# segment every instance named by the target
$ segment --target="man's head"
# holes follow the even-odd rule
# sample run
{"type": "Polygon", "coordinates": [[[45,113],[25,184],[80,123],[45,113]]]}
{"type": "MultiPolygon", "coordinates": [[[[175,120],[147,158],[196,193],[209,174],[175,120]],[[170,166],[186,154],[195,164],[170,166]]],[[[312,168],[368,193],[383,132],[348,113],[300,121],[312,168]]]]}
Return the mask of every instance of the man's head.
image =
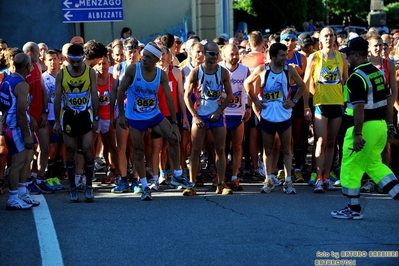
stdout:
{"type": "Polygon", "coordinates": [[[94,66],[94,69],[101,75],[102,75],[109,72],[108,71],[110,66],[110,61],[108,57],[109,56],[104,56],[98,63],[98,64],[94,66]]]}
{"type": "Polygon", "coordinates": [[[224,61],[234,66],[235,65],[238,63],[239,59],[239,51],[238,47],[234,44],[227,44],[223,49],[223,57],[224,61]]]}
{"type": "Polygon", "coordinates": [[[24,53],[19,53],[15,55],[14,60],[15,71],[22,75],[24,77],[25,77],[31,72],[32,68],[31,57],[24,53]]]}
{"type": "Polygon", "coordinates": [[[123,47],[124,53],[126,59],[129,63],[134,63],[138,62],[140,57],[139,50],[139,43],[137,39],[135,38],[130,37],[126,39],[125,39],[123,43],[123,47]]]}
{"type": "Polygon", "coordinates": [[[80,36],[75,36],[73,37],[72,37],[69,43],[74,44],[82,45],[83,47],[84,43],[84,39],[80,36]]]}
{"type": "Polygon", "coordinates": [[[174,50],[174,47],[173,46],[175,42],[175,39],[173,35],[169,33],[165,33],[167,34],[162,35],[160,39],[161,39],[162,45],[168,47],[166,48],[172,49],[172,46],[174,50]]]}
{"type": "Polygon", "coordinates": [[[203,63],[205,59],[205,55],[204,46],[199,42],[194,42],[190,47],[190,55],[191,61],[195,64],[193,65],[198,65],[203,63]]]}
{"type": "Polygon", "coordinates": [[[209,64],[215,64],[218,62],[219,52],[219,46],[214,42],[209,42],[204,45],[205,52],[205,62],[209,64]]]}
{"type": "Polygon", "coordinates": [[[60,68],[61,61],[60,63],[58,52],[55,50],[49,49],[51,50],[47,50],[45,56],[45,64],[47,67],[49,72],[58,71],[60,68]]]}
{"type": "Polygon", "coordinates": [[[101,43],[95,40],[91,40],[84,44],[83,49],[86,61],[91,61],[90,66],[93,66],[97,64],[103,57],[107,55],[108,51],[106,47],[101,43]]]}
{"type": "Polygon", "coordinates": [[[36,43],[32,42],[27,42],[23,47],[23,52],[30,56],[32,64],[35,63],[37,63],[39,61],[40,51],[39,47],[36,43]]]}
{"type": "Polygon", "coordinates": [[[370,35],[367,40],[368,41],[369,49],[370,54],[375,57],[381,57],[383,49],[383,43],[382,39],[380,35],[370,35]]]}
{"type": "Polygon", "coordinates": [[[165,67],[170,65],[172,61],[172,55],[170,49],[165,46],[162,46],[161,49],[162,54],[159,63],[160,65],[165,67]]]}
{"type": "Polygon", "coordinates": [[[301,50],[307,54],[309,54],[311,53],[313,49],[313,45],[314,43],[311,37],[308,33],[303,33],[298,36],[298,42],[301,47],[301,50]]]}
{"type": "Polygon", "coordinates": [[[41,61],[44,61],[45,59],[46,53],[48,50],[48,46],[44,43],[40,43],[38,44],[40,52],[40,57],[39,57],[41,61]]]}
{"type": "Polygon", "coordinates": [[[162,52],[160,48],[154,43],[149,43],[144,47],[143,51],[143,55],[141,60],[143,67],[148,69],[152,69],[161,58],[162,56],[162,52]]]}
{"type": "Polygon", "coordinates": [[[112,56],[115,62],[116,63],[120,63],[124,61],[126,57],[125,56],[124,52],[123,47],[122,45],[116,45],[113,47],[113,51],[112,56]]]}
{"type": "Polygon", "coordinates": [[[334,32],[330,27],[326,27],[321,30],[319,40],[320,41],[322,45],[322,49],[333,49],[335,41],[335,37],[334,32]]]}
{"type": "Polygon", "coordinates": [[[68,56],[68,60],[72,68],[75,72],[79,72],[83,66],[83,60],[85,56],[84,53],[83,47],[80,45],[76,44],[72,44],[68,49],[67,56],[68,56]]]}
{"type": "Polygon", "coordinates": [[[283,30],[280,35],[280,42],[286,45],[288,49],[288,50],[293,51],[296,45],[296,38],[297,40],[296,34],[296,30],[293,28],[287,28],[283,30]]]}
{"type": "Polygon", "coordinates": [[[8,48],[8,44],[6,40],[2,39],[0,39],[0,54],[4,54],[3,53],[6,48],[8,48]]]}
{"type": "Polygon", "coordinates": [[[248,39],[248,41],[252,49],[255,50],[256,47],[259,47],[263,45],[263,37],[261,33],[262,32],[257,31],[253,31],[249,34],[248,39]]]}
{"type": "Polygon", "coordinates": [[[275,43],[271,45],[269,49],[269,55],[272,62],[277,66],[284,66],[287,59],[287,46],[281,43],[275,43]]]}
{"type": "Polygon", "coordinates": [[[363,63],[367,60],[369,45],[368,41],[364,40],[361,36],[356,38],[352,39],[348,42],[347,47],[344,48],[339,51],[345,53],[346,53],[347,59],[351,67],[355,67],[362,63],[363,63]]]}

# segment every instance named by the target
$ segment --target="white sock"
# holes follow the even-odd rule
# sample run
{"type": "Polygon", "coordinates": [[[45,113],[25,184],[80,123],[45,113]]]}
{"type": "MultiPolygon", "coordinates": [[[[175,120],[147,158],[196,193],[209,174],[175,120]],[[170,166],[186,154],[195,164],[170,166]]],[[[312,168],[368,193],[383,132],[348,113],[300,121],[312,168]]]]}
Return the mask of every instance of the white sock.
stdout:
{"type": "Polygon", "coordinates": [[[146,187],[148,187],[147,179],[145,176],[144,178],[140,178],[141,183],[142,185],[142,187],[143,191],[146,187]]]}
{"type": "Polygon", "coordinates": [[[291,180],[291,176],[287,176],[285,177],[285,181],[286,181],[290,182],[291,180]]]}
{"type": "Polygon", "coordinates": [[[79,184],[81,177],[80,175],[75,175],[75,184],[79,184]]]}
{"type": "Polygon", "coordinates": [[[231,181],[235,181],[233,180],[237,179],[237,176],[232,176],[231,179],[231,181]]]}
{"type": "Polygon", "coordinates": [[[21,195],[26,194],[27,192],[26,188],[26,184],[24,183],[19,183],[18,186],[18,194],[21,195]]]}

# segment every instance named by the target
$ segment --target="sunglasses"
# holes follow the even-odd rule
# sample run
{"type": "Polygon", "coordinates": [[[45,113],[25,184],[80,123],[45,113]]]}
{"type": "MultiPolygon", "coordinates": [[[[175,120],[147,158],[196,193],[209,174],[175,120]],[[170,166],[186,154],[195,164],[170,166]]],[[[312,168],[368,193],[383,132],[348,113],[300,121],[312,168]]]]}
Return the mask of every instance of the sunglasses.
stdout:
{"type": "Polygon", "coordinates": [[[207,51],[205,52],[214,57],[219,55],[219,52],[207,51]]]}
{"type": "Polygon", "coordinates": [[[175,41],[177,45],[178,43],[178,45],[182,44],[182,41],[175,41]]]}
{"type": "Polygon", "coordinates": [[[291,42],[289,41],[294,42],[296,41],[296,40],[292,38],[287,38],[283,40],[286,42],[291,42]]]}
{"type": "Polygon", "coordinates": [[[132,45],[130,46],[123,46],[123,48],[125,51],[132,50],[137,50],[138,48],[138,46],[136,45],[132,45]]]}

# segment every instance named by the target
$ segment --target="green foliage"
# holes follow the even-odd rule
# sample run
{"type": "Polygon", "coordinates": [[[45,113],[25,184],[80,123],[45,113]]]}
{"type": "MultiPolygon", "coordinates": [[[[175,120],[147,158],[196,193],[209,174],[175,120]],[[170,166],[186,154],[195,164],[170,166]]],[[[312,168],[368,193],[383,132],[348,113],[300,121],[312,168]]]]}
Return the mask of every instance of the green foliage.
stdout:
{"type": "Polygon", "coordinates": [[[246,12],[250,15],[257,17],[257,12],[254,10],[252,0],[234,0],[233,3],[233,8],[237,10],[242,10],[246,12]]]}
{"type": "Polygon", "coordinates": [[[387,26],[390,28],[394,28],[398,23],[399,25],[399,2],[395,2],[397,3],[393,3],[386,5],[385,4],[384,11],[386,12],[387,22],[387,26]]]}

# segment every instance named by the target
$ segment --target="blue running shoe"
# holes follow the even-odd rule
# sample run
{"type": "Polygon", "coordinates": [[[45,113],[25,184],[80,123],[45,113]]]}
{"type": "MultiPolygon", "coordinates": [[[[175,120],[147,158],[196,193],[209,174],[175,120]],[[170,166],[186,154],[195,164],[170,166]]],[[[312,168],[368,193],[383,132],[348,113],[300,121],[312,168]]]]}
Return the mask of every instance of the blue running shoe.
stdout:
{"type": "Polygon", "coordinates": [[[117,186],[112,189],[111,192],[111,193],[115,193],[120,194],[120,193],[129,192],[130,190],[130,188],[128,184],[122,180],[121,179],[117,186]]]}

